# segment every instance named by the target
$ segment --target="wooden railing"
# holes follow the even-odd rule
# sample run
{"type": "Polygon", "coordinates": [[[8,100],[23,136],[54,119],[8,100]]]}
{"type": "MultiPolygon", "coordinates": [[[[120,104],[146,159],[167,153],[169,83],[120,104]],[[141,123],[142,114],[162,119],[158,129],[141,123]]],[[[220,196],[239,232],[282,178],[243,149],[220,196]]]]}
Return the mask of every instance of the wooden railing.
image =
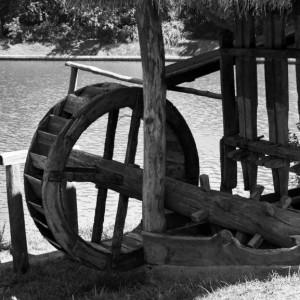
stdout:
{"type": "MultiPolygon", "coordinates": [[[[11,241],[13,261],[13,269],[15,273],[25,273],[29,268],[29,262],[37,261],[52,257],[59,257],[58,251],[42,254],[39,260],[39,256],[32,257],[32,255],[29,256],[28,252],[25,225],[23,203],[21,172],[21,164],[25,163],[28,151],[26,150],[19,151],[0,153],[0,165],[4,166],[6,170],[6,177],[7,195],[9,219],[11,236],[11,241]]],[[[66,187],[66,216],[70,223],[74,231],[78,233],[78,221],[76,195],[76,186],[72,183],[68,183],[66,187]]]]}

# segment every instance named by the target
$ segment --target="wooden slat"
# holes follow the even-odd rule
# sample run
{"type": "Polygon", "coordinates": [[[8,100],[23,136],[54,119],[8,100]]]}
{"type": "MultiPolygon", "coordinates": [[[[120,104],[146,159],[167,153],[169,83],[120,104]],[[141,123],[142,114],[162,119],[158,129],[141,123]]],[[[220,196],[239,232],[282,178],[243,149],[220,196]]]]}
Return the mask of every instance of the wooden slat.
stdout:
{"type": "MultiPolygon", "coordinates": [[[[220,60],[221,84],[222,98],[223,120],[223,124],[224,136],[233,136],[237,135],[239,131],[238,122],[238,117],[235,96],[234,71],[234,66],[235,62],[234,58],[230,57],[225,57],[221,55],[220,60]]],[[[228,158],[227,154],[235,149],[234,147],[226,146],[221,140],[220,145],[221,173],[221,189],[222,191],[231,193],[233,188],[235,188],[237,184],[237,163],[231,159],[228,158]]],[[[231,32],[227,31],[222,31],[221,36],[220,45],[221,49],[233,46],[233,36],[231,32]]]]}
{"type": "Polygon", "coordinates": [[[77,97],[77,96],[73,94],[69,94],[67,97],[67,98],[64,105],[63,110],[64,111],[68,113],[73,114],[75,113],[87,103],[89,102],[89,100],[85,98],[81,97],[77,97]]]}
{"type": "MultiPolygon", "coordinates": [[[[91,241],[95,243],[100,243],[103,230],[103,226],[105,211],[106,202],[107,194],[107,189],[105,188],[99,187],[97,195],[97,202],[95,212],[93,228],[91,241]]],[[[104,155],[103,155],[105,159],[112,159],[113,155],[115,139],[116,130],[118,121],[119,111],[117,110],[109,113],[107,127],[105,143],[104,150],[104,155]]]]}
{"type": "Polygon", "coordinates": [[[46,224],[37,218],[33,217],[33,220],[37,223],[42,226],[46,229],[50,231],[50,230],[47,224],[46,224]]]}
{"type": "Polygon", "coordinates": [[[47,146],[51,146],[55,140],[57,136],[57,135],[52,134],[41,130],[38,130],[38,141],[39,143],[47,146]]]}
{"type": "MultiPolygon", "coordinates": [[[[113,264],[118,264],[120,257],[120,251],[122,243],[123,237],[123,232],[125,224],[126,214],[127,216],[128,203],[129,197],[124,195],[120,194],[119,199],[114,230],[112,241],[112,254],[113,264]]],[[[138,99],[132,113],[127,146],[125,159],[124,164],[134,164],[137,149],[138,141],[138,136],[142,114],[143,114],[143,103],[138,99]]]]}
{"type": "MultiPolygon", "coordinates": [[[[255,58],[238,57],[236,61],[237,95],[237,99],[239,114],[239,132],[240,136],[250,140],[256,140],[257,136],[257,107],[258,103],[257,88],[257,71],[255,58]]],[[[254,17],[249,13],[247,17],[241,18],[238,22],[236,37],[236,47],[244,48],[255,47],[255,25],[254,17]]],[[[257,179],[257,166],[254,162],[242,161],[242,165],[244,180],[245,190],[251,190],[255,187],[257,179]]]]}
{"type": "Polygon", "coordinates": [[[31,160],[34,167],[38,169],[44,170],[45,168],[46,163],[47,159],[47,157],[45,156],[34,153],[31,152],[30,155],[31,160]]]}
{"type": "MultiPolygon", "coordinates": [[[[266,74],[265,78],[266,88],[266,96],[269,125],[269,131],[270,141],[287,147],[289,138],[288,129],[288,112],[289,108],[288,95],[288,66],[286,58],[277,59],[267,58],[265,62],[265,70],[266,74]]],[[[284,34],[285,18],[279,14],[269,13],[265,22],[265,48],[281,49],[280,50],[285,48],[285,38],[284,34]]],[[[274,185],[274,191],[283,195],[287,195],[288,192],[289,164],[288,160],[284,162],[284,167],[277,169],[272,169],[274,185]]]]}
{"type": "Polygon", "coordinates": [[[27,201],[27,205],[28,204],[33,208],[43,215],[45,214],[44,211],[43,207],[42,206],[31,201],[27,201]]]}
{"type": "Polygon", "coordinates": [[[63,128],[67,123],[69,120],[58,116],[52,115],[50,115],[49,118],[47,129],[48,132],[52,134],[57,135],[63,128]]]}
{"type": "Polygon", "coordinates": [[[30,185],[33,191],[37,198],[42,199],[42,181],[27,174],[24,174],[24,176],[27,181],[30,185]]]}
{"type": "Polygon", "coordinates": [[[220,54],[226,56],[232,56],[253,57],[262,57],[270,59],[294,58],[300,59],[300,54],[299,50],[295,49],[273,49],[253,48],[249,48],[245,49],[241,48],[229,48],[225,49],[220,49],[220,54]]]}

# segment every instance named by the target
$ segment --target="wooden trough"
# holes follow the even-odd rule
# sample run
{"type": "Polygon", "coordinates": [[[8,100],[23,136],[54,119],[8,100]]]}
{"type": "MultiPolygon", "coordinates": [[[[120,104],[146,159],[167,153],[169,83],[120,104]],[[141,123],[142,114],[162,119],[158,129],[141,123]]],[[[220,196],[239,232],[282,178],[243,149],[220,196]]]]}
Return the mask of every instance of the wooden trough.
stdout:
{"type": "MultiPolygon", "coordinates": [[[[286,266],[297,269],[300,262],[300,249],[298,245],[300,233],[299,189],[288,190],[290,163],[300,161],[300,148],[289,145],[288,118],[289,101],[288,96],[288,58],[300,59],[299,42],[300,4],[296,1],[291,9],[290,16],[294,23],[293,45],[287,49],[286,44],[291,34],[285,32],[285,10],[278,11],[278,6],[266,7],[263,38],[257,38],[255,34],[255,14],[252,7],[238,7],[235,20],[236,30],[235,35],[227,30],[222,31],[219,50],[165,67],[160,23],[156,1],[142,0],[137,5],[137,12],[143,69],[143,81],[122,77],[117,78],[143,85],[143,89],[112,83],[103,83],[75,90],[78,69],[96,73],[104,73],[95,68],[72,63],[68,63],[72,68],[69,92],[65,98],[52,108],[40,122],[29,149],[24,173],[26,200],[30,212],[39,230],[52,245],[76,259],[101,269],[113,268],[130,269],[147,263],[155,275],[164,277],[194,273],[203,276],[241,276],[247,273],[264,274],[273,270],[288,270],[286,266]],[[211,93],[176,86],[219,70],[221,75],[224,136],[220,142],[221,176],[220,192],[211,190],[208,176],[201,175],[199,188],[199,157],[192,134],[181,114],[166,98],[166,89],[217,97],[211,93]],[[91,242],[83,240],[78,233],[76,197],[71,182],[93,182],[98,190],[93,231],[91,242]],[[90,125],[107,115],[107,124],[104,152],[101,156],[73,148],[78,139],[90,125]],[[263,140],[257,133],[257,58],[264,58],[266,97],[269,126],[269,140],[263,140]],[[119,111],[124,108],[132,110],[124,163],[113,161],[116,129],[119,119],[119,111]],[[108,240],[101,240],[108,188],[120,194],[113,237],[108,240]],[[143,223],[131,232],[123,233],[129,198],[142,199],[143,211],[143,223]],[[262,196],[263,188],[257,181],[258,166],[270,168],[273,175],[274,193],[262,196]],[[144,163],[143,170],[134,164],[141,121],[144,129],[144,163]],[[245,189],[250,192],[250,199],[231,194],[237,184],[237,162],[241,162],[245,189]]],[[[296,65],[297,85],[299,90],[300,68],[296,65]]]]}

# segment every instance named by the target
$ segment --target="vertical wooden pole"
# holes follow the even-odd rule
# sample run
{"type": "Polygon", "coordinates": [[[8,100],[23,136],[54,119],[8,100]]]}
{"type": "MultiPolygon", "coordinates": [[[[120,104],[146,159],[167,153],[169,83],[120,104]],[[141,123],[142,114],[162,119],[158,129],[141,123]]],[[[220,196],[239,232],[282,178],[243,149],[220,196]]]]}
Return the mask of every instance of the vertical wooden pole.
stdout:
{"type": "Polygon", "coordinates": [[[66,190],[63,192],[65,193],[64,210],[66,215],[67,221],[68,219],[69,224],[74,231],[74,232],[78,234],[78,218],[77,205],[77,201],[76,188],[74,184],[70,182],[66,182],[66,190]]]}
{"type": "MultiPolygon", "coordinates": [[[[266,99],[269,125],[269,138],[271,142],[281,144],[285,146],[288,145],[289,138],[288,129],[288,112],[289,108],[288,89],[288,64],[286,58],[274,59],[266,58],[265,63],[265,67],[266,99]]],[[[268,49],[281,49],[285,48],[285,36],[284,32],[285,22],[285,16],[278,14],[274,14],[273,12],[268,14],[265,23],[265,47],[268,49]]],[[[274,190],[282,196],[287,195],[288,191],[289,167],[289,161],[285,160],[283,168],[276,169],[272,169],[274,185],[274,190]]]]}
{"type": "Polygon", "coordinates": [[[7,193],[10,226],[11,236],[12,250],[14,273],[23,273],[27,271],[29,267],[28,253],[27,246],[25,227],[24,215],[22,199],[21,188],[21,182],[20,165],[19,164],[15,165],[10,165],[6,166],[7,193]]]}
{"type": "Polygon", "coordinates": [[[143,73],[144,118],[144,161],[143,184],[143,230],[150,232],[163,232],[166,228],[166,224],[164,212],[165,174],[166,136],[165,132],[166,114],[165,110],[166,104],[165,64],[163,39],[158,5],[156,1],[142,0],[137,3],[137,8],[136,12],[142,61],[143,73]]]}
{"type": "MultiPolygon", "coordinates": [[[[253,57],[239,57],[236,61],[237,97],[239,116],[239,120],[240,136],[246,139],[253,140],[257,140],[257,107],[258,103],[257,88],[257,72],[256,59],[253,57]]],[[[247,16],[237,21],[236,32],[236,48],[255,48],[255,21],[250,11],[247,16]]],[[[243,160],[242,162],[245,190],[250,190],[251,193],[255,188],[257,181],[257,167],[254,156],[254,161],[243,160]]]]}
{"type": "MultiPolygon", "coordinates": [[[[223,123],[224,137],[236,136],[239,132],[238,123],[238,118],[235,95],[234,74],[234,57],[228,56],[223,56],[221,51],[220,64],[221,87],[222,97],[223,123]]],[[[234,160],[227,157],[227,154],[236,148],[225,145],[221,139],[220,146],[221,172],[221,191],[231,193],[233,188],[237,187],[237,162],[234,160]]],[[[224,48],[233,48],[233,33],[228,30],[221,31],[220,44],[221,49],[224,48]]]]}
{"type": "Polygon", "coordinates": [[[70,78],[68,94],[73,93],[76,89],[78,73],[78,69],[74,67],[71,67],[71,71],[70,78]]]}
{"type": "MultiPolygon", "coordinates": [[[[294,1],[294,5],[293,9],[294,19],[295,39],[295,48],[300,49],[300,2],[298,1],[294,1]]],[[[298,107],[299,123],[300,121],[300,59],[296,59],[296,67],[295,65],[296,71],[296,80],[297,84],[298,100],[298,107]]]]}
{"type": "MultiPolygon", "coordinates": [[[[98,190],[96,207],[95,212],[94,221],[91,242],[100,244],[103,231],[103,226],[105,214],[106,201],[107,197],[107,189],[99,186],[98,190]]],[[[104,150],[103,158],[110,160],[113,158],[114,147],[116,131],[118,122],[119,114],[119,110],[116,110],[109,113],[108,118],[106,134],[104,150]]]]}

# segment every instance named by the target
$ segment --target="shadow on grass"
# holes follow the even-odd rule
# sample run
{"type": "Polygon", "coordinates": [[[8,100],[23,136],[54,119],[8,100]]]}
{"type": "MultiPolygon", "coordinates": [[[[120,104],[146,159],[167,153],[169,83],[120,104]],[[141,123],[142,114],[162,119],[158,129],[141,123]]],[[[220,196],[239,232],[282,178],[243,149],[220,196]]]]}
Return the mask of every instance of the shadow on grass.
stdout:
{"type": "Polygon", "coordinates": [[[108,51],[113,48],[117,46],[119,44],[114,43],[110,44],[106,44],[97,39],[90,39],[88,40],[76,42],[63,42],[56,44],[55,48],[48,54],[51,55],[61,55],[65,54],[70,55],[82,55],[93,56],[97,55],[100,50],[104,51],[108,51]]]}

